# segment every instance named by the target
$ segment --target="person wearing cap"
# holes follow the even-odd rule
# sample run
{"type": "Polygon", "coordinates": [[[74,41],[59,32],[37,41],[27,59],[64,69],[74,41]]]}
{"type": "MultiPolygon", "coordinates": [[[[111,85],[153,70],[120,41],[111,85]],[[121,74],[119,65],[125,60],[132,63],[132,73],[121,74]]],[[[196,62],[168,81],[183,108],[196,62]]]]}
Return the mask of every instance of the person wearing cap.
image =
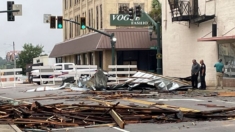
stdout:
{"type": "Polygon", "coordinates": [[[222,59],[218,59],[220,60],[213,66],[216,68],[216,90],[218,88],[219,84],[220,83],[222,90],[223,88],[223,78],[224,68],[224,64],[222,63],[222,59]]]}

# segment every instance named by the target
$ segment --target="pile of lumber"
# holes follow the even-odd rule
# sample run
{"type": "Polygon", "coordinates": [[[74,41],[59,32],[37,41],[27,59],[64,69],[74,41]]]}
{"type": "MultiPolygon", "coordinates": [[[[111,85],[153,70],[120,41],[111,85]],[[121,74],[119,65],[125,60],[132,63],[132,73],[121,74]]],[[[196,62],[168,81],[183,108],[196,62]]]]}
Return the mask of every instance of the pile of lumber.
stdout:
{"type": "Polygon", "coordinates": [[[119,103],[113,104],[106,103],[94,105],[78,104],[66,105],[62,103],[59,103],[47,105],[42,105],[37,101],[31,104],[22,104],[15,106],[11,104],[4,104],[0,105],[0,124],[16,124],[21,130],[32,129],[49,130],[70,127],[86,126],[87,127],[94,125],[102,125],[109,124],[117,125],[121,128],[124,128],[125,124],[136,123],[167,123],[187,121],[205,120],[220,119],[227,119],[235,116],[234,112],[235,108],[218,109],[220,110],[189,113],[182,113],[181,111],[173,109],[168,109],[153,107],[135,107],[119,105],[119,103]]]}

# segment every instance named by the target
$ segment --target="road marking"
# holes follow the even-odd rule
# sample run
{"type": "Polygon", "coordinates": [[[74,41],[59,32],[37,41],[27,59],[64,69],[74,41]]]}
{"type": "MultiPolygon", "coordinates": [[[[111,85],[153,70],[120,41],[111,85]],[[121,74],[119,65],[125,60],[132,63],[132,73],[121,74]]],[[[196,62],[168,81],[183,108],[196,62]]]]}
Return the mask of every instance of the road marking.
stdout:
{"type": "Polygon", "coordinates": [[[149,99],[149,101],[205,101],[205,100],[191,99],[149,99]]]}
{"type": "Polygon", "coordinates": [[[12,100],[22,102],[27,104],[31,104],[33,103],[25,101],[19,100],[15,100],[15,99],[2,96],[0,96],[0,98],[7,99],[8,100],[12,100]]]}
{"type": "Polygon", "coordinates": [[[113,127],[114,129],[124,132],[131,132],[117,127],[113,127]]]}
{"type": "Polygon", "coordinates": [[[130,99],[124,98],[126,99],[121,99],[124,100],[137,103],[148,105],[153,105],[164,108],[173,109],[171,108],[181,110],[183,112],[201,112],[198,110],[187,108],[175,106],[167,105],[163,104],[165,105],[156,105],[155,103],[147,101],[142,100],[130,99]],[[178,108],[173,108],[176,107],[178,108]]]}

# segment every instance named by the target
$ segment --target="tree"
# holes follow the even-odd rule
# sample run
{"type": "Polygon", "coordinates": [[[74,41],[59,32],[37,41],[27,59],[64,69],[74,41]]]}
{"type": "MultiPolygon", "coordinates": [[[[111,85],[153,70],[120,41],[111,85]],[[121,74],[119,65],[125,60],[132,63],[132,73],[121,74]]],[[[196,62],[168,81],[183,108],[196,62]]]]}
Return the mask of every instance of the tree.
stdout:
{"type": "Polygon", "coordinates": [[[7,60],[2,58],[1,56],[0,58],[0,67],[2,70],[7,63],[7,60]]]}
{"type": "Polygon", "coordinates": [[[19,59],[17,61],[17,67],[23,68],[22,69],[22,74],[25,74],[26,66],[28,64],[32,64],[33,62],[33,58],[38,57],[43,51],[43,46],[41,45],[37,45],[35,46],[30,43],[31,44],[24,44],[23,49],[19,55],[19,59]]]}
{"type": "Polygon", "coordinates": [[[159,0],[152,0],[152,9],[149,13],[149,14],[151,17],[152,18],[156,21],[154,22],[160,22],[161,24],[162,16],[161,3],[160,4],[159,0]]]}

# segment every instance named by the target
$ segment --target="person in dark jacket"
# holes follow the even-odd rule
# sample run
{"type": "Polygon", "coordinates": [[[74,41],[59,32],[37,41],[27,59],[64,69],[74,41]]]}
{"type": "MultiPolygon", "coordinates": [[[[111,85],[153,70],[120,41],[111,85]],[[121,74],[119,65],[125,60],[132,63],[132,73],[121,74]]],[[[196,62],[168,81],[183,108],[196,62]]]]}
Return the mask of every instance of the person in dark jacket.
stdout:
{"type": "Polygon", "coordinates": [[[200,60],[200,65],[201,63],[200,70],[200,77],[201,85],[201,89],[205,90],[206,88],[205,75],[206,77],[206,65],[205,65],[203,60],[200,60]]]}
{"type": "Polygon", "coordinates": [[[198,75],[200,70],[200,66],[194,58],[192,61],[192,63],[193,63],[191,71],[191,76],[192,88],[197,88],[198,82],[198,75]]]}

